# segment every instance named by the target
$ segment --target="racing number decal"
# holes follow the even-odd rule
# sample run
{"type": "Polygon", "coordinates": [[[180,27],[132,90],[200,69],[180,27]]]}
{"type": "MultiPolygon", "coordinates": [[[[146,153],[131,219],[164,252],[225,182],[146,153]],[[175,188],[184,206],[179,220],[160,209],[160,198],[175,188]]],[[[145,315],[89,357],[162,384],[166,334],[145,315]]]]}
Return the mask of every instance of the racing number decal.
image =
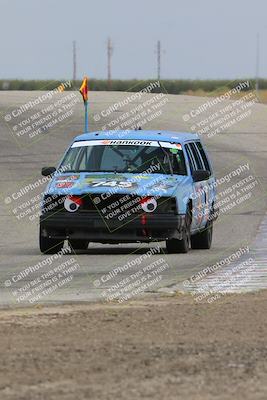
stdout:
{"type": "Polygon", "coordinates": [[[101,181],[93,181],[88,184],[89,186],[94,187],[112,187],[127,188],[131,188],[135,186],[135,185],[133,182],[125,181],[109,180],[111,181],[105,180],[101,181]]]}

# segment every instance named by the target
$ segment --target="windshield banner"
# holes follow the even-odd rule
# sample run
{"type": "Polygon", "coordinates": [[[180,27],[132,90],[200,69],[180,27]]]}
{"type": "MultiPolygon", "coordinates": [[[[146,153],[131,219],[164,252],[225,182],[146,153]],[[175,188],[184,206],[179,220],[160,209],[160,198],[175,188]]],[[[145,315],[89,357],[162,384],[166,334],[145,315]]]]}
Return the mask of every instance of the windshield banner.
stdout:
{"type": "Polygon", "coordinates": [[[87,141],[78,141],[73,143],[71,147],[74,148],[79,147],[94,146],[109,145],[113,146],[114,145],[120,145],[147,146],[148,146],[170,148],[182,149],[182,148],[181,144],[177,143],[161,142],[156,141],[138,140],[91,140],[87,141]]]}

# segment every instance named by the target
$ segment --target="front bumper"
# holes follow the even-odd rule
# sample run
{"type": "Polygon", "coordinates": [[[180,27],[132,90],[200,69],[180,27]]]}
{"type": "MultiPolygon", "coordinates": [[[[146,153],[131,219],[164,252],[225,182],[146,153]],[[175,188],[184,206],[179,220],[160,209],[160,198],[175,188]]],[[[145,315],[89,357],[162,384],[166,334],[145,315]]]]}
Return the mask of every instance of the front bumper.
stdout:
{"type": "Polygon", "coordinates": [[[185,219],[185,215],[181,214],[172,214],[168,213],[158,214],[148,213],[136,216],[129,220],[119,222],[117,219],[106,221],[98,212],[82,213],[71,213],[62,211],[57,213],[49,212],[40,216],[40,224],[41,234],[45,237],[61,239],[88,239],[89,241],[106,243],[148,242],[154,240],[164,240],[174,238],[181,239],[185,219]]]}

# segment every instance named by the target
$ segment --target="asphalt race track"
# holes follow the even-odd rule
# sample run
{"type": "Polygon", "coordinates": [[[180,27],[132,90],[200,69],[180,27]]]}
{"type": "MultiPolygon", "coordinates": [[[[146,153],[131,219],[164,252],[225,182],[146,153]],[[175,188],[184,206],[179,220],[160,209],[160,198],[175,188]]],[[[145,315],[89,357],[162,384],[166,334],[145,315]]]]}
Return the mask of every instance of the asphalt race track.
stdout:
{"type": "MultiPolygon", "coordinates": [[[[26,305],[42,303],[104,300],[111,287],[139,270],[147,260],[143,257],[149,249],[149,245],[139,244],[110,245],[98,244],[91,244],[86,252],[62,255],[61,259],[44,261],[48,256],[40,254],[38,244],[38,196],[46,185],[37,183],[42,177],[40,171],[43,166],[53,166],[57,164],[71,139],[83,131],[83,104],[78,92],[64,92],[42,102],[27,110],[22,107],[22,115],[12,116],[12,111],[47,92],[8,92],[0,91],[0,161],[1,165],[0,184],[0,213],[1,229],[0,252],[0,306],[26,305]],[[23,295],[42,281],[46,283],[50,276],[48,271],[71,259],[69,266],[76,266],[62,277],[62,284],[36,301],[29,302],[29,297],[23,295]],[[44,116],[52,113],[55,101],[73,94],[66,102],[56,104],[57,110],[62,116],[53,126],[52,119],[41,121],[39,127],[46,125],[46,132],[38,133],[38,123],[31,138],[26,128],[24,134],[18,122],[24,121],[25,127],[29,126],[28,118],[32,118],[31,123],[41,120],[38,112],[45,109],[44,116]],[[131,259],[133,264],[115,276],[107,275],[115,268],[126,265],[131,259]],[[31,266],[35,266],[43,262],[35,273],[21,273],[31,266]],[[36,187],[29,190],[24,188],[35,183],[36,187]],[[32,281],[42,275],[41,281],[32,281]]],[[[180,283],[208,265],[212,265],[240,249],[250,245],[255,237],[258,227],[266,212],[267,164],[267,107],[261,104],[254,104],[247,116],[230,126],[222,132],[209,136],[203,133],[203,139],[213,160],[213,165],[218,179],[228,176],[230,182],[223,182],[218,188],[222,200],[235,191],[236,197],[243,199],[233,204],[222,201],[223,212],[215,223],[212,250],[191,250],[188,254],[166,255],[165,243],[160,243],[160,251],[156,242],[151,245],[157,248],[157,254],[151,255],[149,263],[163,257],[166,268],[160,273],[161,278],[151,285],[148,290],[153,292],[160,288],[180,283]],[[232,171],[240,171],[234,176],[232,171]],[[241,196],[249,193],[247,197],[241,196]]],[[[132,110],[153,97],[153,94],[146,94],[142,97],[111,112],[109,107],[127,98],[131,93],[111,92],[91,92],[90,97],[90,131],[115,128],[121,115],[120,123],[130,116],[132,110]]],[[[185,96],[166,95],[166,102],[154,108],[155,113],[142,129],[162,129],[176,131],[190,131],[195,120],[187,121],[190,110],[194,110],[206,102],[205,98],[185,96]]],[[[200,121],[210,117],[210,122],[217,117],[211,115],[216,111],[232,104],[230,100],[202,112],[200,121]]],[[[52,287],[51,281],[45,288],[52,287]]],[[[135,109],[131,115],[137,115],[135,109]]]]}

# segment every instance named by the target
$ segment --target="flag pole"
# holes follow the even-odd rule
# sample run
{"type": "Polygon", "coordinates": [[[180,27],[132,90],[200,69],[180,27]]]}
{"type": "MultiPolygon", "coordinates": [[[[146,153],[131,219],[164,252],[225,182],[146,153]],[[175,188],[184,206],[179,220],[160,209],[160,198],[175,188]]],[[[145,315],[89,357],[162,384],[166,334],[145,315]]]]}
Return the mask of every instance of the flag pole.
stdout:
{"type": "Polygon", "coordinates": [[[84,103],[85,111],[85,120],[84,129],[84,133],[87,133],[88,131],[88,101],[87,99],[84,103]]]}
{"type": "Polygon", "coordinates": [[[84,133],[87,133],[89,128],[88,127],[88,89],[88,77],[84,77],[82,84],[79,90],[83,98],[84,104],[85,115],[84,126],[84,133]]]}

